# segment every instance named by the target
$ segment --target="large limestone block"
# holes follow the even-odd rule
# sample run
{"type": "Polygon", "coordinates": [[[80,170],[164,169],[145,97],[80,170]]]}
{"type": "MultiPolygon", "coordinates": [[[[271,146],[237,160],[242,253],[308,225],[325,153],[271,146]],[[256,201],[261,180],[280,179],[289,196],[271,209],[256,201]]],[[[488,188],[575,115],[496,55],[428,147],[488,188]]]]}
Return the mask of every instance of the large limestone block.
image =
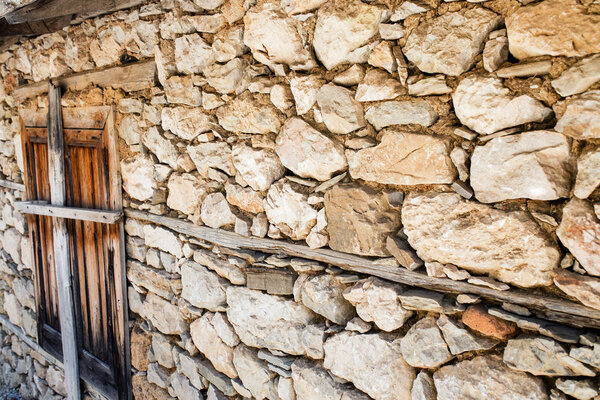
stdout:
{"type": "Polygon", "coordinates": [[[421,71],[429,73],[441,73],[453,76],[457,76],[468,70],[474,65],[476,56],[483,50],[485,40],[490,32],[496,28],[503,19],[495,13],[483,8],[473,8],[450,12],[436,18],[424,21],[410,34],[403,49],[406,58],[413,62],[421,71]]]}
{"type": "Polygon", "coordinates": [[[268,96],[245,92],[217,110],[217,117],[220,125],[225,129],[232,132],[238,132],[262,134],[272,132],[277,132],[281,126],[280,115],[279,111],[274,107],[268,96]]]}
{"type": "Polygon", "coordinates": [[[402,219],[405,232],[411,245],[423,260],[453,264],[476,273],[487,274],[496,279],[522,287],[548,286],[552,280],[552,270],[558,265],[560,254],[556,245],[541,229],[528,213],[520,211],[503,211],[475,202],[466,200],[456,193],[430,193],[422,194],[412,193],[405,199],[402,211],[402,219]]]}
{"type": "Polygon", "coordinates": [[[308,202],[308,196],[295,188],[288,180],[282,179],[271,186],[268,192],[264,202],[265,211],[269,222],[276,226],[283,234],[289,237],[293,240],[302,240],[306,238],[310,232],[312,227],[316,225],[317,221],[317,210],[312,207],[308,202]]]}
{"type": "Polygon", "coordinates": [[[334,0],[328,2],[319,9],[314,35],[313,45],[317,57],[328,70],[336,66],[348,62],[352,62],[356,57],[361,55],[361,46],[365,45],[370,39],[378,33],[378,27],[387,14],[382,8],[366,4],[358,0],[334,0]]]}
{"type": "Polygon", "coordinates": [[[283,126],[276,140],[275,150],[283,165],[299,176],[306,178],[311,178],[323,181],[330,179],[334,174],[347,168],[347,164],[343,145],[327,137],[299,118],[290,118],[283,126]]]}
{"type": "Polygon", "coordinates": [[[574,198],[563,208],[563,213],[561,221],[556,233],[560,240],[576,258],[584,269],[590,274],[596,276],[600,276],[600,220],[596,217],[592,204],[585,200],[574,198]]]}
{"type": "Polygon", "coordinates": [[[210,130],[215,124],[212,116],[203,112],[201,109],[197,108],[176,107],[174,108],[163,108],[161,112],[161,122],[163,130],[167,131],[168,130],[177,136],[185,140],[191,141],[192,140],[202,133],[210,130]]]}
{"type": "Polygon", "coordinates": [[[350,175],[354,178],[383,184],[404,185],[437,184],[450,184],[455,180],[456,170],[450,156],[450,145],[448,139],[427,134],[420,134],[398,131],[390,129],[383,134],[379,145],[357,151],[348,150],[347,155],[350,175]]]}
{"type": "Polygon", "coordinates": [[[555,129],[559,132],[579,140],[592,139],[600,138],[600,90],[593,90],[573,97],[567,101],[566,109],[564,113],[557,123],[555,129]]]}
{"type": "Polygon", "coordinates": [[[339,325],[344,325],[355,316],[355,311],[353,306],[344,298],[343,294],[347,286],[338,281],[335,277],[329,274],[324,274],[307,277],[306,279],[298,279],[296,282],[299,287],[293,289],[299,291],[301,302],[308,308],[339,325]]]}
{"type": "Polygon", "coordinates": [[[490,134],[500,130],[530,122],[540,122],[544,120],[552,113],[551,109],[546,107],[540,102],[527,95],[515,97],[511,95],[509,90],[503,86],[502,81],[497,78],[474,75],[464,79],[460,82],[453,95],[453,101],[455,112],[462,124],[481,134],[490,134]]]}
{"type": "Polygon", "coordinates": [[[357,400],[362,399],[367,400],[367,396],[362,393],[350,388],[347,386],[335,381],[328,372],[320,363],[305,359],[298,359],[291,365],[293,384],[297,400],[357,400]]]}
{"type": "Polygon", "coordinates": [[[438,400],[478,400],[482,399],[493,400],[549,400],[543,381],[525,373],[513,371],[506,366],[498,356],[490,355],[488,356],[479,356],[469,360],[462,361],[453,365],[446,366],[435,372],[433,376],[438,400]]]}
{"type": "Polygon", "coordinates": [[[346,134],[356,130],[365,126],[363,108],[361,104],[354,99],[350,90],[334,84],[329,84],[321,87],[316,94],[316,100],[321,112],[324,123],[330,132],[338,134],[346,134]]]}
{"type": "Polygon", "coordinates": [[[406,321],[413,315],[413,312],[403,308],[399,299],[398,295],[402,292],[402,288],[398,285],[387,282],[373,277],[359,281],[352,287],[346,290],[343,295],[351,303],[356,306],[356,310],[361,319],[365,321],[371,321],[375,323],[379,329],[389,332],[393,331],[403,326],[406,321]]]}
{"type": "Polygon", "coordinates": [[[145,201],[153,197],[157,184],[154,175],[154,164],[152,160],[149,156],[137,155],[132,157],[122,160],[120,164],[121,175],[123,180],[123,187],[127,194],[136,200],[145,201]]]}
{"type": "Polygon", "coordinates": [[[335,375],[341,378],[352,382],[356,388],[363,391],[376,400],[401,400],[410,399],[412,383],[416,375],[414,369],[404,361],[400,348],[400,339],[392,340],[383,334],[358,334],[347,332],[343,332],[329,338],[325,344],[325,354],[324,367],[330,370],[335,375]]]}
{"type": "Polygon", "coordinates": [[[519,8],[507,17],[506,22],[510,52],[519,59],[544,55],[575,57],[600,52],[600,15],[588,12],[586,7],[576,0],[547,0],[528,6],[519,8]]]}
{"type": "Polygon", "coordinates": [[[287,64],[292,70],[309,70],[315,67],[316,63],[309,45],[305,39],[307,35],[298,20],[291,18],[278,6],[270,3],[265,3],[249,9],[244,18],[244,44],[251,49],[254,57],[257,61],[270,66],[274,64],[287,64]]]}
{"type": "Polygon", "coordinates": [[[228,282],[203,266],[197,263],[189,261],[181,266],[181,281],[183,287],[181,297],[196,307],[207,309],[213,311],[221,311],[225,310],[226,304],[226,291],[229,286],[228,282]]]}
{"type": "Polygon", "coordinates": [[[232,153],[234,167],[240,174],[245,182],[253,189],[257,191],[263,191],[269,189],[272,183],[282,177],[285,173],[285,169],[275,152],[269,149],[255,149],[243,143],[238,143],[233,146],[232,153]]]}
{"type": "Polygon", "coordinates": [[[172,174],[170,177],[167,185],[169,192],[167,199],[167,206],[172,209],[179,211],[185,214],[191,215],[197,212],[203,200],[206,196],[206,191],[203,186],[204,182],[193,175],[183,173],[185,174],[172,174]]]}
{"type": "Polygon", "coordinates": [[[322,358],[323,329],[315,325],[318,320],[318,316],[306,307],[293,301],[241,287],[231,286],[227,290],[227,317],[243,343],[249,346],[279,350],[294,355],[302,355],[307,354],[314,358],[322,358]]]}
{"type": "Polygon", "coordinates": [[[551,131],[533,131],[520,134],[496,138],[481,146],[476,147],[471,158],[471,185],[478,200],[487,203],[495,202],[509,199],[526,198],[537,200],[555,200],[562,197],[568,197],[575,168],[574,158],[571,154],[569,140],[564,136],[551,131]]]}
{"type": "Polygon", "coordinates": [[[231,378],[236,378],[238,374],[233,364],[233,356],[234,348],[226,344],[221,340],[211,322],[211,320],[214,314],[210,313],[206,313],[190,324],[190,333],[194,344],[200,352],[204,354],[211,362],[216,369],[231,378]]]}
{"type": "Polygon", "coordinates": [[[325,212],[327,217],[330,247],[335,250],[362,255],[379,256],[386,256],[385,241],[388,236],[395,233],[400,226],[400,219],[399,210],[391,205],[386,194],[381,194],[371,188],[355,185],[337,185],[325,194],[325,212]]]}

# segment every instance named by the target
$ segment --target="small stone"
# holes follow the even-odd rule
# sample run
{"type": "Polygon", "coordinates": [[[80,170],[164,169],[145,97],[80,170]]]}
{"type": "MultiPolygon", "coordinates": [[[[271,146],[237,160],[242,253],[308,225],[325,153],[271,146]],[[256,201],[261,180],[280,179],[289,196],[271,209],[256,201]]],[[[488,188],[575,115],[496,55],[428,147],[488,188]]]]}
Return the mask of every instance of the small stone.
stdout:
{"type": "Polygon", "coordinates": [[[521,372],[514,371],[507,367],[497,355],[486,355],[467,360],[461,361],[453,365],[446,366],[435,372],[433,377],[437,392],[437,400],[477,399],[498,400],[547,400],[547,396],[544,382],[540,379],[521,372]]]}
{"type": "Polygon", "coordinates": [[[600,138],[600,90],[593,90],[574,96],[567,101],[566,110],[555,126],[555,130],[573,138],[580,140],[600,138]]]}
{"type": "Polygon", "coordinates": [[[144,317],[148,319],[157,330],[164,334],[171,335],[177,335],[187,331],[188,325],[181,315],[177,306],[172,304],[156,295],[149,293],[146,298],[143,304],[144,313],[144,317]]]}
{"type": "Polygon", "coordinates": [[[358,85],[355,97],[356,100],[360,102],[366,102],[388,100],[393,99],[406,92],[405,91],[401,83],[386,72],[376,69],[371,69],[366,74],[362,82],[358,85]]]}
{"type": "Polygon", "coordinates": [[[177,69],[180,73],[189,75],[202,72],[204,68],[212,64],[214,57],[211,46],[207,43],[204,40],[198,33],[182,36],[175,39],[175,57],[177,69]]]}
{"type": "Polygon", "coordinates": [[[413,312],[403,308],[398,298],[402,290],[400,286],[389,283],[372,277],[358,282],[352,287],[346,290],[343,295],[351,303],[355,306],[357,313],[362,320],[374,322],[377,327],[383,331],[390,332],[402,327],[407,320],[413,315],[413,312]]]}
{"type": "Polygon", "coordinates": [[[200,89],[194,86],[191,77],[186,77],[172,76],[165,81],[164,85],[165,94],[169,103],[175,103],[193,106],[200,106],[202,98],[200,89]]]}
{"type": "Polygon", "coordinates": [[[227,193],[226,198],[229,203],[245,211],[255,214],[264,212],[263,198],[260,193],[250,188],[243,188],[238,185],[228,183],[224,186],[227,193]]]}
{"type": "Polygon", "coordinates": [[[379,26],[379,33],[382,39],[387,40],[395,40],[403,38],[405,36],[406,32],[402,24],[394,24],[381,23],[379,26]]]}
{"type": "Polygon", "coordinates": [[[478,134],[464,127],[459,127],[461,128],[457,128],[454,130],[454,134],[467,140],[473,140],[477,138],[478,134]]]}
{"type": "Polygon", "coordinates": [[[577,160],[577,173],[574,191],[575,196],[581,199],[585,199],[589,197],[598,186],[600,186],[600,147],[591,148],[584,152],[577,160]]]}
{"type": "Polygon", "coordinates": [[[304,359],[298,359],[292,366],[292,378],[297,400],[308,400],[312,399],[333,400],[338,399],[349,400],[353,398],[352,393],[360,393],[336,381],[320,363],[304,359]]]}
{"type": "Polygon", "coordinates": [[[219,192],[208,195],[202,203],[201,212],[201,218],[204,223],[212,228],[218,228],[229,225],[235,224],[236,218],[230,208],[229,204],[222,193],[219,192]]]}
{"type": "Polygon", "coordinates": [[[585,92],[590,87],[600,80],[600,54],[596,54],[585,58],[581,60],[562,73],[558,78],[551,81],[553,87],[562,97],[566,97],[585,92]]]}
{"type": "Polygon", "coordinates": [[[237,143],[232,150],[233,164],[235,168],[241,175],[246,183],[256,191],[263,191],[269,189],[272,183],[283,176],[285,169],[281,163],[275,152],[269,149],[254,149],[244,143],[237,143]]]}
{"type": "Polygon", "coordinates": [[[276,140],[275,150],[283,165],[299,176],[306,178],[313,178],[322,181],[330,179],[335,173],[345,169],[347,164],[342,145],[330,139],[299,118],[290,118],[283,126],[276,140]]]}
{"type": "Polygon", "coordinates": [[[361,333],[365,333],[371,330],[372,327],[371,324],[358,317],[356,317],[348,321],[348,322],[345,327],[345,330],[349,331],[353,331],[361,333]]]}
{"type": "Polygon", "coordinates": [[[248,66],[247,62],[239,58],[235,58],[224,64],[212,64],[204,69],[204,75],[209,85],[215,89],[219,93],[225,94],[238,93],[244,89],[248,85],[242,85],[244,77],[244,73],[248,66]]]}
{"type": "Polygon", "coordinates": [[[469,160],[469,156],[467,152],[461,147],[455,146],[450,153],[450,157],[459,174],[459,179],[464,182],[469,178],[469,170],[467,164],[469,160]]]}
{"type": "Polygon", "coordinates": [[[596,368],[600,368],[600,344],[596,343],[591,343],[592,348],[586,347],[575,348],[571,348],[569,356],[577,360],[596,368]]]}
{"type": "Polygon", "coordinates": [[[145,225],[143,229],[145,242],[146,246],[157,248],[173,255],[179,258],[183,256],[182,244],[180,239],[171,231],[161,227],[155,227],[151,225],[145,225]]]}
{"type": "Polygon", "coordinates": [[[419,96],[442,95],[452,93],[452,89],[447,85],[445,77],[443,75],[439,75],[429,78],[425,78],[418,81],[414,83],[408,84],[408,91],[409,95],[414,96],[419,96]]]}
{"type": "Polygon", "coordinates": [[[415,323],[401,340],[401,348],[402,354],[407,363],[414,367],[423,368],[436,368],[447,362],[453,358],[451,354],[433,317],[426,317],[415,323]]]}
{"type": "Polygon", "coordinates": [[[452,183],[457,175],[449,155],[450,149],[448,139],[427,134],[421,134],[397,131],[392,128],[384,132],[379,145],[354,152],[347,151],[350,175],[355,179],[363,179],[368,181],[386,184],[403,185],[436,184],[452,183]]]}
{"type": "Polygon", "coordinates": [[[365,114],[366,119],[378,130],[391,125],[406,125],[415,124],[423,126],[431,126],[437,121],[438,115],[432,107],[425,101],[390,101],[377,104],[368,108],[365,114]]]}
{"type": "Polygon", "coordinates": [[[551,376],[595,376],[595,372],[589,369],[579,362],[568,355],[562,345],[548,338],[542,337],[534,337],[522,336],[518,338],[509,340],[504,351],[503,360],[510,368],[536,375],[551,376]]]}
{"type": "Polygon", "coordinates": [[[474,306],[469,306],[462,316],[462,322],[470,328],[483,335],[499,340],[505,340],[516,332],[516,326],[514,323],[500,319],[494,316],[490,315],[484,307],[473,305],[474,306]]]}
{"type": "Polygon", "coordinates": [[[409,35],[403,50],[406,57],[411,61],[422,71],[428,73],[442,73],[446,75],[458,76],[472,67],[476,57],[483,49],[484,41],[490,32],[500,24],[501,20],[500,16],[484,8],[475,8],[446,13],[436,18],[424,21],[409,35]]]}
{"type": "Polygon", "coordinates": [[[544,60],[540,61],[521,63],[505,67],[497,70],[496,73],[497,76],[503,78],[519,77],[538,76],[549,74],[551,70],[552,64],[552,60],[544,60]]]}
{"type": "Polygon", "coordinates": [[[252,235],[258,237],[266,237],[269,227],[268,220],[265,213],[260,213],[253,217],[251,232],[252,235]]]}
{"type": "Polygon", "coordinates": [[[475,304],[479,302],[480,301],[480,297],[476,295],[466,294],[459,294],[457,297],[457,301],[461,304],[475,304]]]}
{"type": "Polygon", "coordinates": [[[489,72],[494,72],[503,64],[507,61],[509,52],[508,43],[508,39],[505,35],[503,36],[499,36],[493,39],[488,40],[485,45],[483,52],[483,61],[484,69],[489,72]]]}
{"type": "Polygon", "coordinates": [[[567,247],[584,269],[590,274],[596,276],[600,276],[600,220],[595,216],[592,204],[585,200],[572,198],[563,209],[563,215],[559,226],[556,231],[557,236],[565,247],[567,247]]]}
{"type": "Polygon", "coordinates": [[[525,7],[520,7],[506,18],[506,24],[510,47],[510,52],[519,59],[544,55],[575,57],[600,52],[600,15],[588,13],[587,8],[575,0],[551,0],[525,7]],[[560,25],[555,23],[558,17],[560,21],[560,25]],[[538,27],[544,27],[543,32],[538,27]]]}
{"type": "Polygon", "coordinates": [[[456,114],[460,121],[471,129],[482,134],[490,134],[511,127],[530,122],[542,122],[553,112],[540,102],[526,95],[515,97],[511,96],[509,90],[504,87],[501,80],[493,77],[484,77],[475,75],[463,79],[459,84],[453,95],[453,102],[456,114]]]}
{"type": "Polygon", "coordinates": [[[308,112],[312,108],[316,101],[317,97],[317,93],[320,88],[325,82],[319,77],[315,75],[309,75],[307,76],[296,76],[290,79],[290,87],[296,106],[296,111],[298,115],[302,115],[308,112]]]}
{"type": "Polygon", "coordinates": [[[412,271],[418,269],[423,265],[423,261],[419,259],[415,252],[408,243],[400,238],[392,236],[388,236],[386,240],[386,249],[389,253],[393,255],[400,265],[412,271]]]}
{"type": "Polygon", "coordinates": [[[270,100],[279,110],[283,112],[288,109],[294,105],[294,101],[292,93],[288,86],[280,85],[274,85],[271,90],[270,95],[270,100]]]}
{"type": "Polygon", "coordinates": [[[470,351],[476,351],[489,350],[496,346],[499,342],[496,340],[490,338],[480,337],[473,334],[460,322],[452,319],[443,314],[441,314],[437,321],[437,324],[441,330],[445,340],[452,354],[455,355],[470,351]]]}
{"type": "Polygon", "coordinates": [[[594,381],[590,380],[572,380],[560,378],[556,380],[556,387],[562,391],[562,392],[579,400],[590,400],[600,394],[598,386],[594,381]]]}
{"type": "Polygon", "coordinates": [[[194,261],[204,266],[217,273],[221,277],[225,278],[233,284],[240,285],[245,285],[246,283],[245,272],[237,265],[233,261],[220,259],[220,257],[206,250],[195,250],[193,256],[194,261]]]}
{"type": "Polygon", "coordinates": [[[172,132],[172,133],[185,140],[191,141],[201,134],[210,130],[213,126],[213,120],[211,116],[203,112],[199,109],[180,107],[176,107],[174,108],[163,108],[161,115],[162,126],[163,130],[172,132]]]}
{"type": "Polygon", "coordinates": [[[437,400],[437,393],[435,387],[434,382],[430,374],[424,371],[420,371],[413,383],[413,386],[411,392],[411,400],[437,400]]]}
{"type": "Polygon", "coordinates": [[[392,46],[391,42],[382,41],[374,48],[369,57],[368,62],[371,65],[375,67],[381,68],[385,70],[390,73],[396,72],[398,66],[394,56],[392,52],[392,46]]]}
{"type": "Polygon", "coordinates": [[[246,53],[248,49],[243,42],[243,26],[234,26],[227,29],[220,30],[214,37],[212,47],[214,57],[217,62],[227,62],[246,53]]]}
{"type": "Polygon", "coordinates": [[[346,86],[351,86],[358,85],[364,78],[365,73],[363,67],[358,64],[353,64],[352,66],[334,77],[333,82],[339,85],[346,86]]]}
{"type": "Polygon", "coordinates": [[[357,0],[333,0],[325,3],[319,10],[315,28],[313,44],[315,53],[317,57],[328,70],[353,59],[361,52],[361,46],[365,45],[370,39],[378,33],[378,24],[384,20],[386,13],[383,8],[366,4],[357,0]]]}
{"type": "Polygon", "coordinates": [[[583,304],[594,309],[600,310],[600,279],[595,278],[567,271],[568,270],[556,270],[554,277],[554,282],[557,287],[570,296],[574,297],[583,304]]]}
{"type": "Polygon", "coordinates": [[[465,182],[461,181],[456,181],[452,183],[451,188],[462,197],[466,199],[471,199],[473,195],[473,190],[469,184],[465,182]]]}
{"type": "Polygon", "coordinates": [[[398,400],[410,398],[410,392],[415,375],[415,370],[405,362],[400,351],[400,339],[392,340],[381,334],[358,334],[347,332],[343,332],[328,338],[325,344],[325,354],[324,367],[330,370],[334,375],[352,382],[356,388],[363,391],[376,400],[398,400]]]}
{"type": "Polygon", "coordinates": [[[345,88],[333,84],[329,84],[321,87],[317,93],[316,100],[319,106],[324,123],[329,131],[339,134],[346,134],[356,130],[365,126],[363,111],[362,105],[352,98],[352,92],[345,88]]]}
{"type": "Polygon", "coordinates": [[[336,185],[325,194],[325,212],[327,217],[330,246],[334,250],[357,254],[375,256],[387,256],[385,248],[385,241],[388,236],[396,231],[400,225],[400,217],[396,208],[391,206],[385,194],[380,194],[371,188],[354,185],[336,185]]]}
{"type": "MultiPolygon", "coordinates": [[[[339,325],[345,325],[348,321],[354,317],[355,313],[354,307],[342,295],[347,286],[342,284],[329,274],[311,276],[310,278],[302,281],[298,290],[300,294],[299,296],[303,305],[339,325]]],[[[301,280],[297,280],[297,285],[300,281],[301,280]]]]}
{"type": "Polygon", "coordinates": [[[437,312],[439,313],[444,312],[444,294],[421,289],[411,289],[399,294],[398,296],[404,308],[409,310],[437,312]]]}
{"type": "Polygon", "coordinates": [[[264,201],[265,211],[270,222],[275,225],[280,229],[282,233],[294,240],[300,240],[305,239],[310,232],[311,228],[316,224],[317,216],[317,211],[307,203],[308,196],[297,190],[285,179],[279,181],[271,186],[264,201]]]}
{"type": "Polygon", "coordinates": [[[268,96],[264,95],[253,94],[247,92],[236,97],[230,102],[223,106],[217,109],[217,115],[220,125],[225,129],[231,132],[238,132],[262,134],[279,131],[281,124],[278,110],[272,104],[268,96]]]}
{"type": "Polygon", "coordinates": [[[141,155],[137,155],[121,161],[120,166],[123,182],[123,189],[133,198],[140,201],[150,200],[154,195],[157,185],[154,176],[154,164],[150,157],[141,155]]]}
{"type": "Polygon", "coordinates": [[[391,21],[400,21],[405,19],[412,15],[423,13],[428,11],[432,8],[427,4],[420,0],[410,0],[402,3],[394,12],[391,17],[391,21]]]}

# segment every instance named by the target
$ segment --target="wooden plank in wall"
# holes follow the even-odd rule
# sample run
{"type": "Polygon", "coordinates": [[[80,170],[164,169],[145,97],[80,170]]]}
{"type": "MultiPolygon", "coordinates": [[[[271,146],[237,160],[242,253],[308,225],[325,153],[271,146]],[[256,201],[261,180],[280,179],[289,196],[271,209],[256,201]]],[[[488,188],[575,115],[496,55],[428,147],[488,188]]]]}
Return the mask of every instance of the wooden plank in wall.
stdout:
{"type": "Polygon", "coordinates": [[[2,187],[14,190],[21,191],[25,191],[25,186],[24,184],[16,183],[11,181],[5,180],[0,179],[0,187],[2,187]]]}
{"type": "Polygon", "coordinates": [[[596,310],[577,303],[553,296],[532,294],[515,288],[505,291],[501,291],[460,281],[455,281],[444,278],[437,278],[402,268],[392,268],[379,265],[366,258],[328,249],[312,249],[307,246],[271,239],[241,236],[233,232],[196,225],[179,219],[157,215],[142,211],[127,209],[124,216],[158,224],[173,230],[217,245],[235,249],[249,249],[274,254],[284,254],[294,257],[300,257],[334,265],[348,271],[375,276],[395,282],[436,291],[455,294],[474,294],[495,302],[507,302],[524,306],[541,313],[549,320],[581,327],[600,328],[600,310],[596,310]]]}
{"type": "Polygon", "coordinates": [[[293,294],[293,289],[297,274],[287,270],[257,267],[250,267],[245,269],[247,280],[247,287],[251,289],[263,290],[270,294],[279,295],[289,295],[293,294]]]}
{"type": "MultiPolygon", "coordinates": [[[[66,222],[64,218],[53,217],[54,252],[59,303],[61,333],[65,379],[65,382],[69,400],[81,400],[81,394],[79,374],[79,352],[75,314],[70,259],[69,239],[66,222]]],[[[49,106],[48,123],[49,176],[50,183],[51,203],[57,206],[66,206],[66,197],[63,132],[60,101],[61,97],[59,88],[49,82],[48,87],[49,106]]]]}
{"type": "MultiPolygon", "coordinates": [[[[111,106],[91,106],[93,107],[75,108],[62,108],[62,117],[63,129],[93,129],[100,130],[104,128],[110,112],[111,106]]],[[[19,113],[25,127],[30,128],[41,128],[39,135],[47,135],[46,129],[48,109],[21,109],[19,113]]]]}
{"type": "MultiPolygon", "coordinates": [[[[53,79],[56,85],[61,87],[64,90],[81,90],[91,85],[96,85],[102,87],[110,87],[127,91],[140,90],[149,88],[154,85],[156,72],[156,66],[153,59],[138,62],[130,64],[83,72],[67,75],[53,79]]],[[[26,99],[42,95],[47,93],[48,87],[48,80],[18,87],[12,92],[12,96],[19,102],[26,99]]]]}
{"type": "Polygon", "coordinates": [[[78,220],[104,223],[107,224],[113,224],[117,222],[122,218],[123,214],[121,211],[110,211],[82,208],[58,206],[50,204],[46,202],[32,201],[19,201],[14,203],[16,209],[27,214],[41,215],[78,220]]]}
{"type": "Polygon", "coordinates": [[[30,4],[15,10],[5,16],[6,20],[12,24],[47,19],[67,15],[86,13],[108,13],[128,8],[134,7],[144,2],[146,0],[63,0],[38,0],[30,4]]]}

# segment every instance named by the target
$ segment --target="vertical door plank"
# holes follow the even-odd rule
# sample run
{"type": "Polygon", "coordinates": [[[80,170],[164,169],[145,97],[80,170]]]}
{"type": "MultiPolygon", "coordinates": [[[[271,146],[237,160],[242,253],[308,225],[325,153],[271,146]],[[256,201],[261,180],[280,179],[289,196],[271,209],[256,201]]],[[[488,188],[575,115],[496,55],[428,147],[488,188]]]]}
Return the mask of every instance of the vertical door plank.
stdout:
{"type": "MultiPolygon", "coordinates": [[[[53,217],[54,253],[60,312],[60,320],[65,380],[69,400],[81,400],[79,373],[78,347],[70,262],[69,257],[69,244],[68,233],[65,219],[53,217]]],[[[53,205],[65,206],[66,196],[64,158],[64,142],[60,98],[60,90],[49,81],[48,134],[49,178],[51,189],[51,201],[53,205]]]]}

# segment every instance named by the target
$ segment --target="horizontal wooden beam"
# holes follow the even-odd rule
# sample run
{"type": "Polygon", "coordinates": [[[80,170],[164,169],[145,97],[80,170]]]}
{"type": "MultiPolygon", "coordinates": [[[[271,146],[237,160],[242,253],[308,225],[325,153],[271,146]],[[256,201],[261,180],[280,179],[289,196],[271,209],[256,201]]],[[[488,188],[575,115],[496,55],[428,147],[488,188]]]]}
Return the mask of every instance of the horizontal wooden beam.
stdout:
{"type": "Polygon", "coordinates": [[[14,203],[16,209],[26,214],[41,215],[68,219],[72,219],[110,224],[113,224],[119,221],[123,216],[123,212],[119,211],[110,211],[62,206],[52,205],[46,202],[36,201],[20,201],[14,203]]]}
{"type": "Polygon", "coordinates": [[[407,285],[453,294],[474,294],[495,302],[507,302],[524,306],[540,313],[550,320],[579,327],[600,328],[600,311],[582,305],[568,300],[549,295],[540,295],[513,288],[506,291],[499,291],[465,282],[433,277],[399,267],[387,267],[378,265],[369,259],[328,249],[312,249],[307,246],[272,239],[242,236],[232,232],[196,225],[179,219],[157,215],[137,210],[127,209],[124,216],[161,225],[182,234],[188,235],[217,245],[235,249],[250,249],[275,254],[284,254],[294,257],[299,257],[327,263],[348,271],[370,275],[407,285]]]}
{"type": "Polygon", "coordinates": [[[13,24],[8,23],[5,18],[0,19],[0,37],[29,36],[35,36],[55,32],[70,24],[72,18],[71,14],[66,16],[64,16],[36,21],[13,24]]]}
{"type": "MultiPolygon", "coordinates": [[[[156,66],[153,59],[125,65],[111,67],[72,74],[53,79],[53,81],[64,90],[81,90],[89,86],[94,85],[102,87],[110,87],[127,91],[140,90],[149,88],[154,85],[156,72],[156,66]]],[[[48,92],[48,80],[18,87],[12,92],[12,96],[18,101],[22,101],[26,99],[42,95],[48,92]]]]}
{"type": "Polygon", "coordinates": [[[136,6],[146,0],[39,0],[15,10],[10,13],[5,15],[6,20],[12,24],[41,20],[68,15],[94,13],[108,13],[136,6]]]}
{"type": "MultiPolygon", "coordinates": [[[[111,106],[93,106],[89,107],[63,108],[62,115],[63,129],[69,129],[100,130],[104,129],[107,120],[112,110],[111,106]]],[[[25,127],[29,128],[46,128],[48,123],[47,119],[48,109],[43,108],[41,109],[22,109],[18,111],[25,127]]],[[[47,131],[44,129],[44,137],[47,137],[47,131]]]]}
{"type": "Polygon", "coordinates": [[[0,187],[2,187],[19,191],[25,191],[25,186],[24,184],[16,183],[11,181],[5,180],[0,179],[0,187]]]}

